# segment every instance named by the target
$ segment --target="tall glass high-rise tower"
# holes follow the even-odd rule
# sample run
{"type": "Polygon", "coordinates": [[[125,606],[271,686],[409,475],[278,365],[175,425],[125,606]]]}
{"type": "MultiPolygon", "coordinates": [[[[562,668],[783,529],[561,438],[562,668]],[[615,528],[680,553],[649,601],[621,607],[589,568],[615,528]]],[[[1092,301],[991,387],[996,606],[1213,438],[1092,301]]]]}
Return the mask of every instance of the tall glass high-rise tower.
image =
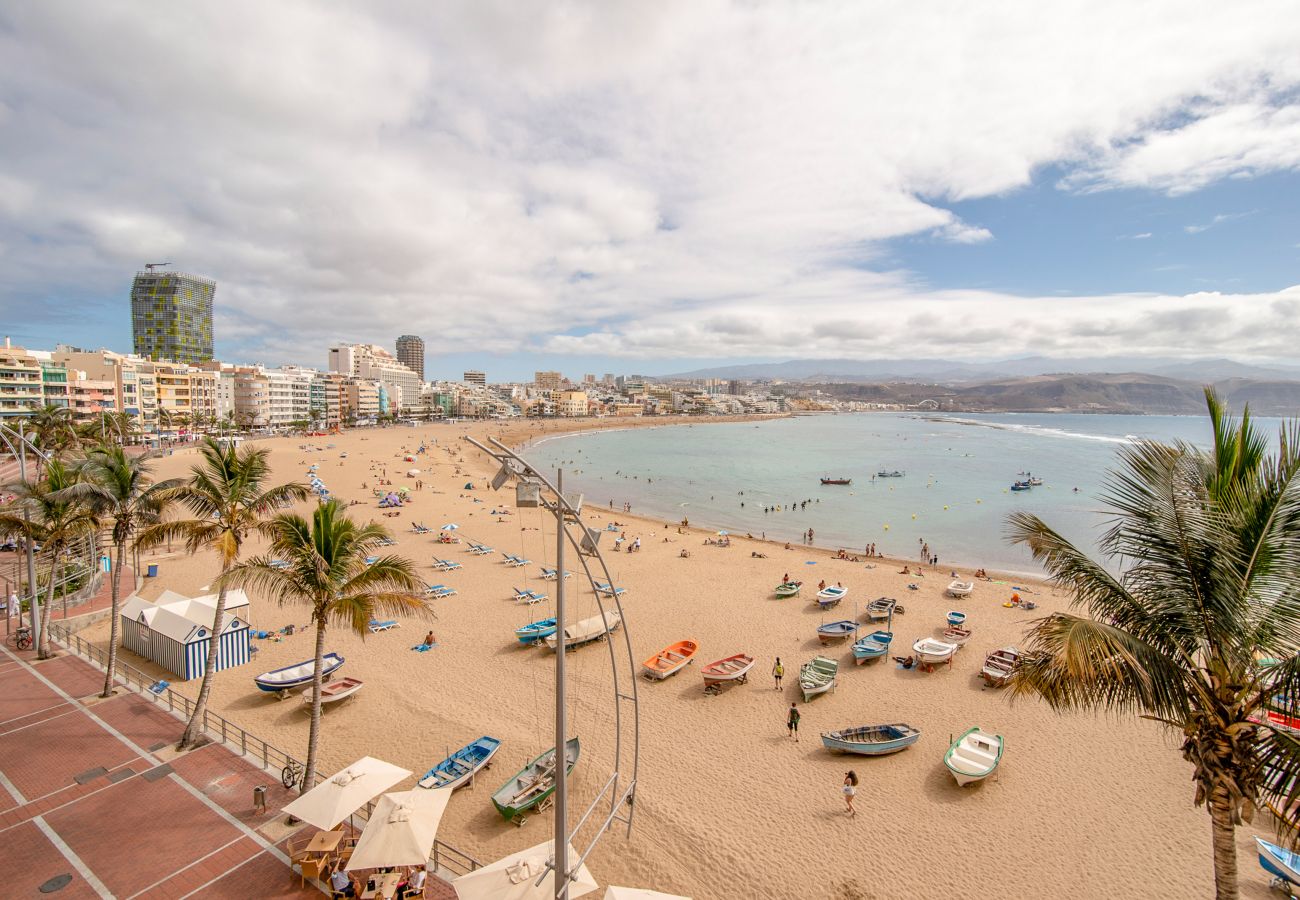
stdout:
{"type": "Polygon", "coordinates": [[[216,286],[213,280],[189,274],[153,270],[136,273],[132,286],[131,300],[134,353],[152,359],[188,363],[209,362],[213,357],[213,302],[216,286]]]}

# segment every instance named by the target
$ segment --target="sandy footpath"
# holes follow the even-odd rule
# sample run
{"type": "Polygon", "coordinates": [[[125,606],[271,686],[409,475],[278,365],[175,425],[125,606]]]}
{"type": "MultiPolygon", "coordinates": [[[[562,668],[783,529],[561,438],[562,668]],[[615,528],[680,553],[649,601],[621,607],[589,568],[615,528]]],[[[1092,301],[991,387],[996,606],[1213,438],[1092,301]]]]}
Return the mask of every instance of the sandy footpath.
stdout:
{"type": "MultiPolygon", "coordinates": [[[[1134,720],[1056,715],[1035,700],[1011,702],[977,678],[986,652],[1019,641],[1034,615],[1065,607],[1065,599],[1041,584],[981,582],[964,602],[944,598],[949,566],[917,578],[899,574],[900,562],[840,562],[825,551],[736,539],[730,548],[707,547],[702,533],[596,508],[587,515],[596,528],[615,518],[644,546],[638,554],[606,552],[617,583],[628,590],[624,603],[633,654],[638,661],[682,637],[700,642],[699,662],[663,683],[639,682],[642,744],[634,832],[607,834],[589,862],[599,882],[647,887],[701,898],[1186,897],[1212,894],[1208,815],[1193,807],[1190,773],[1173,740],[1152,725],[1134,720]],[[855,607],[884,594],[900,599],[907,611],[894,619],[895,649],[906,654],[915,638],[940,634],[948,608],[964,608],[975,633],[952,665],[927,674],[885,661],[854,668],[848,642],[821,649],[815,636],[818,623],[853,617],[855,607]],[[950,740],[974,724],[1006,736],[1006,751],[997,780],[959,789],[941,762],[950,740]],[[818,732],[876,722],[907,722],[923,731],[917,745],[881,759],[835,756],[822,748],[818,732]],[[712,697],[703,694],[699,665],[742,650],[758,658],[750,681],[712,697]],[[798,694],[797,668],[821,651],[841,660],[840,687],[806,705],[798,694]],[[824,616],[811,600],[820,578],[849,587],[848,600],[824,616]],[[857,819],[846,817],[839,784],[850,767],[860,776],[857,819]],[[1002,607],[1014,584],[1028,587],[1041,613],[1002,607]],[[806,584],[798,598],[774,600],[772,590],[786,571],[806,584]],[[801,741],[787,737],[784,713],[796,699],[802,712],[801,741]],[[786,688],[776,692],[769,672],[777,655],[786,663],[786,688]]],[[[450,803],[439,836],[485,862],[543,840],[551,833],[546,816],[516,828],[500,820],[488,798],[508,776],[552,743],[553,655],[517,644],[513,629],[551,614],[549,602],[529,607],[514,602],[511,587],[554,593],[539,569],[554,562],[554,522],[537,510],[513,511],[513,491],[491,493],[484,481],[496,467],[459,439],[466,433],[499,436],[513,445],[575,423],[494,423],[355,431],[339,436],[266,440],[277,480],[303,480],[311,463],[337,498],[362,501],[352,513],[387,525],[424,578],[456,588],[457,596],[431,603],[436,618],[363,638],[333,630],[326,646],[347,656],[346,674],[366,680],[359,696],[324,714],[323,769],[331,770],[368,753],[419,773],[483,733],[505,741],[492,769],[450,803]],[[383,468],[395,486],[425,482],[399,517],[381,518],[371,491],[383,468]],[[416,520],[434,528],[455,521],[459,537],[496,547],[494,556],[478,557],[410,530],[416,520]],[[439,646],[426,654],[409,650],[431,627],[439,646]],[[464,566],[446,574],[429,568],[435,554],[464,566]],[[533,560],[524,570],[503,565],[501,550],[533,560]],[[400,459],[425,441],[430,449],[413,464],[400,459]]],[[[255,663],[219,674],[212,695],[215,710],[290,751],[305,752],[307,719],[296,700],[279,702],[255,689],[252,675],[309,657],[313,638],[304,632],[279,642],[261,641],[255,663]]],[[[582,759],[575,771],[572,808],[582,809],[608,776],[613,748],[609,654],[601,642],[572,652],[571,732],[583,740],[582,759]]],[[[143,558],[161,568],[141,593],[199,593],[217,573],[213,556],[160,552],[143,558]]],[[[1239,836],[1243,897],[1267,897],[1267,879],[1255,863],[1250,828],[1239,836]]],[[[302,609],[280,609],[253,595],[252,622],[264,630],[308,621],[302,609]]],[[[571,619],[595,614],[593,593],[577,576],[569,582],[571,619]]],[[[157,478],[186,474],[195,459],[191,450],[156,461],[157,478]]],[[[105,641],[106,622],[85,633],[105,641]]],[[[195,695],[198,680],[178,687],[195,695]]],[[[1266,815],[1256,833],[1270,834],[1266,815]]]]}

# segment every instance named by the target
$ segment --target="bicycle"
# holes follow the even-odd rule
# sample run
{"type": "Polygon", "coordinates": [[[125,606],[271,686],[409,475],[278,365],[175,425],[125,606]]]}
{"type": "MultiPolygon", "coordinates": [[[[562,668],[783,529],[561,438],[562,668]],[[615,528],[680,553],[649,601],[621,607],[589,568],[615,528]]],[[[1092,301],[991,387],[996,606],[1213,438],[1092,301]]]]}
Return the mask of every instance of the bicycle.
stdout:
{"type": "Polygon", "coordinates": [[[281,780],[283,785],[287,790],[291,790],[298,786],[304,778],[305,774],[305,766],[290,758],[287,763],[283,768],[281,774],[281,780]]]}
{"type": "Polygon", "coordinates": [[[13,645],[17,650],[26,650],[31,648],[33,643],[31,629],[27,626],[20,626],[7,638],[7,642],[13,645]]]}

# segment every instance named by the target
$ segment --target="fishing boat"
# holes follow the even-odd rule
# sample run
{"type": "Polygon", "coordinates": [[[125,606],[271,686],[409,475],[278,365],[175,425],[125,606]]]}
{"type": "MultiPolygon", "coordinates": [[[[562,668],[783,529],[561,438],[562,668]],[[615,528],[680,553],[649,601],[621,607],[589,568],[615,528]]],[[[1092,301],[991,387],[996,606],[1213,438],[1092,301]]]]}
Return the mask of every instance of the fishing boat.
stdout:
{"type": "Polygon", "coordinates": [[[905,476],[905,472],[898,470],[884,470],[882,469],[876,473],[876,477],[881,478],[899,478],[905,476]]]}
{"type": "Polygon", "coordinates": [[[963,582],[959,580],[954,580],[946,587],[946,592],[949,596],[956,597],[964,597],[968,596],[973,592],[974,582],[963,582]]]}
{"type": "Polygon", "coordinates": [[[821,737],[825,747],[832,751],[871,756],[885,755],[903,750],[917,741],[920,736],[920,730],[903,723],[867,725],[823,733],[821,737]]]}
{"type": "Polygon", "coordinates": [[[419,787],[430,789],[456,789],[469,783],[479,770],[488,766],[500,747],[501,740],[488,736],[483,736],[452,754],[429,770],[418,782],[419,787]]]}
{"type": "MultiPolygon", "coordinates": [[[[256,676],[254,680],[259,689],[265,692],[283,694],[293,689],[309,685],[313,680],[314,659],[276,669],[256,676]]],[[[345,663],[345,658],[338,653],[330,652],[323,656],[322,677],[327,678],[345,663]]]]}
{"type": "Polygon", "coordinates": [[[1031,476],[1026,479],[1025,483],[1032,487],[1041,486],[1044,484],[1043,480],[1039,477],[1035,476],[1031,476]]]}
{"type": "Polygon", "coordinates": [[[897,601],[892,598],[881,597],[870,602],[866,608],[866,615],[868,620],[875,621],[887,619],[897,610],[897,601]]]}
{"type": "Polygon", "coordinates": [[[824,477],[820,479],[821,485],[847,485],[851,484],[851,479],[847,478],[828,478],[824,477]]]}
{"type": "Polygon", "coordinates": [[[663,680],[679,671],[691,662],[698,649],[697,642],[689,639],[679,641],[663,649],[643,663],[643,672],[647,677],[657,680],[663,680]]]}
{"type": "Polygon", "coordinates": [[[893,632],[880,630],[856,641],[852,647],[856,665],[862,665],[871,660],[880,658],[887,654],[893,638],[893,632]]]}
{"type": "Polygon", "coordinates": [[[958,645],[933,638],[921,638],[914,643],[913,650],[921,664],[928,667],[942,663],[951,663],[952,657],[958,649],[958,645]]]}
{"type": "Polygon", "coordinates": [[[1275,877],[1269,887],[1288,887],[1292,885],[1300,885],[1300,855],[1256,836],[1259,863],[1263,869],[1275,877]]]}
{"type": "Polygon", "coordinates": [[[970,629],[963,628],[959,626],[949,626],[943,632],[943,640],[947,642],[956,644],[959,648],[963,647],[970,638],[972,633],[970,629]]]}
{"type": "Polygon", "coordinates": [[[822,644],[844,639],[856,632],[857,624],[851,620],[843,620],[821,625],[817,628],[817,635],[822,644]]]}
{"type": "Polygon", "coordinates": [[[999,765],[1004,747],[1003,736],[987,734],[978,727],[973,727],[954,742],[945,753],[944,762],[960,786],[983,780],[993,773],[999,765]]]}
{"type": "Polygon", "coordinates": [[[847,593],[847,589],[838,585],[833,585],[820,590],[817,596],[817,602],[824,609],[833,607],[843,600],[847,593]]]}
{"type": "Polygon", "coordinates": [[[743,653],[739,653],[710,663],[701,668],[701,673],[704,679],[706,689],[729,682],[746,683],[748,671],[753,667],[755,661],[753,657],[743,653]]]}
{"type": "Polygon", "coordinates": [[[801,666],[799,681],[805,702],[828,691],[837,685],[838,661],[827,657],[819,656],[801,666]]]}
{"type": "Polygon", "coordinates": [[[557,629],[557,620],[554,616],[530,623],[515,630],[518,641],[522,644],[531,645],[547,637],[554,635],[557,629]]]}
{"type": "Polygon", "coordinates": [[[1014,492],[1018,492],[1031,490],[1031,486],[1026,482],[1016,482],[1011,486],[1010,490],[1014,492]]]}
{"type": "MultiPolygon", "coordinates": [[[[607,610],[603,615],[598,615],[581,620],[565,628],[564,633],[567,650],[601,639],[621,626],[621,615],[615,610],[607,610]]],[[[558,636],[554,632],[543,639],[548,647],[555,651],[558,645],[558,636]]]]}
{"type": "Polygon", "coordinates": [[[989,686],[999,687],[1005,685],[1011,677],[1020,658],[1020,651],[1015,646],[1008,646],[991,652],[986,658],[980,675],[989,686]]]}
{"type": "MultiPolygon", "coordinates": [[[[321,689],[321,701],[323,705],[342,701],[356,694],[365,685],[362,680],[350,677],[344,677],[322,684],[321,689]]],[[[312,702],[313,688],[309,686],[301,693],[305,709],[309,710],[312,702]]]]}
{"type": "Polygon", "coordinates": [[[948,625],[954,627],[959,627],[963,625],[967,617],[965,613],[959,611],[949,610],[946,615],[948,625]]]}
{"type": "MultiPolygon", "coordinates": [[[[505,783],[492,797],[493,805],[504,819],[521,826],[526,820],[522,814],[536,807],[551,796],[556,786],[556,748],[551,748],[536,758],[505,783]]],[[[571,773],[580,755],[580,740],[576,736],[565,743],[565,754],[566,774],[571,773]]]]}
{"type": "Polygon", "coordinates": [[[796,595],[800,592],[801,582],[783,582],[775,588],[775,595],[778,599],[782,599],[796,595]]]}

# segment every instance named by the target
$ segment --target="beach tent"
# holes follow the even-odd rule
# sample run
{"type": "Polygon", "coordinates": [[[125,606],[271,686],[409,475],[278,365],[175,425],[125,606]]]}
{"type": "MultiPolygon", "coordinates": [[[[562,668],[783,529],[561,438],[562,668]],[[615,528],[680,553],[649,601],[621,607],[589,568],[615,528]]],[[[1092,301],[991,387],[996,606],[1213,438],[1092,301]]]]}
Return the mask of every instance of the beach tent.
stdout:
{"type": "Polygon", "coordinates": [[[284,807],[283,812],[322,829],[330,830],[370,800],[413,773],[390,763],[367,756],[352,763],[339,772],[319,784],[284,807]]]}
{"type": "Polygon", "coordinates": [[[427,866],[439,824],[453,791],[420,789],[405,792],[385,793],[378,801],[347,865],[348,870],[403,866],[427,866]]]}
{"type": "MultiPolygon", "coordinates": [[[[137,595],[129,596],[120,609],[122,646],[162,666],[180,678],[187,680],[202,676],[211,639],[211,632],[217,594],[188,598],[171,591],[164,591],[156,602],[147,601],[137,595]]],[[[248,597],[243,590],[232,590],[227,593],[226,613],[218,643],[216,670],[244,664],[251,659],[249,624],[247,620],[248,597]]]]}
{"type": "Polygon", "coordinates": [[[691,900],[691,898],[650,890],[617,886],[610,885],[607,890],[602,900],[691,900]]]}
{"type": "MultiPolygon", "coordinates": [[[[535,885],[552,855],[553,841],[548,841],[531,848],[515,853],[454,879],[452,885],[459,900],[551,900],[555,894],[553,873],[547,871],[540,885],[535,885]]],[[[585,865],[578,869],[577,878],[569,885],[568,896],[571,900],[597,890],[598,886],[585,865]]],[[[569,859],[576,860],[579,856],[570,844],[569,859]]]]}

